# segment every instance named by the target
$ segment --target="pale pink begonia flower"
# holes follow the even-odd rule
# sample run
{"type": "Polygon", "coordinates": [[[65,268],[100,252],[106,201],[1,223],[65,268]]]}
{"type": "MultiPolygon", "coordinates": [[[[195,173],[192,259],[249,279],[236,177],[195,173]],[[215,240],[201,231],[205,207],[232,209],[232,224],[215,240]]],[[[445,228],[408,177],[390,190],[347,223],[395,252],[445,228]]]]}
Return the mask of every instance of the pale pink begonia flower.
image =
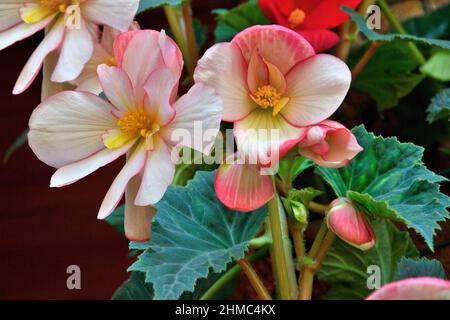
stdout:
{"type": "MultiPolygon", "coordinates": [[[[325,54],[316,54],[310,44],[299,34],[285,27],[272,25],[270,26],[253,26],[236,35],[231,42],[216,44],[207,51],[199,62],[194,75],[194,80],[205,82],[213,86],[224,101],[223,121],[234,122],[234,132],[238,149],[244,158],[257,159],[273,158],[274,153],[280,158],[303,138],[306,132],[305,127],[321,122],[331,116],[340,105],[348,92],[351,80],[351,74],[346,64],[334,56],[325,54]]],[[[268,200],[268,193],[254,192],[256,183],[260,189],[270,190],[271,179],[264,179],[265,187],[261,186],[261,179],[246,179],[246,186],[242,181],[238,181],[241,174],[236,174],[236,170],[219,168],[216,184],[216,192],[220,199],[236,199],[224,205],[233,208],[238,201],[236,197],[247,198],[252,207],[261,206],[268,200]],[[250,200],[251,195],[257,198],[250,200]]],[[[241,165],[241,169],[252,169],[241,165]]]]}
{"type": "Polygon", "coordinates": [[[357,154],[364,149],[359,145],[353,133],[340,123],[330,120],[326,120],[307,128],[305,137],[299,142],[300,153],[304,156],[312,160],[320,166],[327,167],[338,168],[346,166],[357,154]]]}
{"type": "Polygon", "coordinates": [[[152,206],[161,199],[174,176],[175,166],[172,154],[183,145],[208,154],[211,144],[197,143],[203,139],[202,131],[209,131],[213,137],[218,134],[221,119],[223,104],[212,88],[200,82],[193,85],[189,92],[176,100],[178,86],[183,64],[181,52],[174,42],[162,32],[148,30],[123,32],[114,42],[114,50],[117,67],[105,65],[98,66],[98,75],[104,92],[109,101],[88,92],[67,91],[56,94],[40,104],[30,118],[29,145],[40,160],[58,169],[51,179],[51,187],[59,187],[73,183],[123,155],[127,154],[127,161],[107,192],[99,211],[98,218],[103,219],[114,210],[126,190],[125,231],[128,238],[137,241],[148,240],[150,232],[149,221],[154,213],[152,206]],[[191,139],[176,140],[180,130],[189,134],[191,139]],[[201,123],[201,130],[194,130],[195,123],[201,123]]]}
{"type": "Polygon", "coordinates": [[[13,90],[13,94],[20,94],[29,87],[37,75],[46,56],[54,50],[59,50],[59,58],[51,77],[53,82],[62,82],[74,80],[81,72],[84,66],[90,59],[94,49],[94,43],[98,35],[98,29],[99,25],[109,26],[124,32],[130,27],[138,8],[139,0],[117,0],[113,1],[107,0],[2,0],[0,4],[0,50],[30,36],[43,29],[47,28],[45,37],[30,57],[20,74],[13,90]]]}
{"type": "Polygon", "coordinates": [[[366,300],[450,300],[450,281],[431,277],[418,277],[416,278],[410,278],[401,280],[386,284],[379,289],[375,291],[366,298],[366,300]]]}

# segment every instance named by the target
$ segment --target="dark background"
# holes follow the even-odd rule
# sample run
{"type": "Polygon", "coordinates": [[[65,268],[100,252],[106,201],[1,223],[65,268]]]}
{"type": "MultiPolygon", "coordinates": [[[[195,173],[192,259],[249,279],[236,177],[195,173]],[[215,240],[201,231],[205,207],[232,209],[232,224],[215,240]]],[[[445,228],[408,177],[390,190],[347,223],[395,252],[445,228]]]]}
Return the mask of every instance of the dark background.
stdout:
{"type": "MultiPolygon", "coordinates": [[[[38,160],[27,145],[19,149],[5,165],[0,164],[0,299],[109,299],[115,290],[128,276],[126,270],[133,260],[128,257],[128,242],[106,222],[97,220],[96,215],[105,194],[122,164],[123,159],[105,167],[75,184],[61,188],[49,188],[49,182],[54,170],[38,160]],[[66,270],[69,265],[78,265],[81,269],[81,290],[68,290],[66,286],[66,270]]],[[[41,80],[40,75],[25,93],[15,97],[11,93],[18,75],[33,51],[42,39],[42,32],[0,51],[0,125],[1,129],[0,142],[0,157],[27,127],[30,114],[40,102],[40,92],[41,80]]],[[[194,1],[193,5],[194,13],[213,29],[214,18],[209,12],[214,8],[230,8],[238,1],[194,1]]],[[[168,29],[162,10],[154,10],[138,16],[141,28],[168,29]]]]}

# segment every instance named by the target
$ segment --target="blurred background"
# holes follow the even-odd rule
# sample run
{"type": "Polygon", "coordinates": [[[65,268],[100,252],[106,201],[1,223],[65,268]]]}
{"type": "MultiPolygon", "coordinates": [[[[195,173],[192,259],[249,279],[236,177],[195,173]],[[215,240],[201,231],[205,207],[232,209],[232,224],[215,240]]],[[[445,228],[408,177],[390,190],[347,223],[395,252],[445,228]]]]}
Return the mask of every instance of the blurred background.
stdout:
{"type": "MultiPolygon", "coordinates": [[[[54,170],[38,160],[26,144],[16,151],[7,163],[0,165],[0,299],[108,299],[128,276],[126,270],[133,260],[128,255],[128,242],[106,222],[97,220],[97,211],[106,192],[122,164],[123,158],[74,184],[58,189],[49,189],[49,182],[54,170]],[[69,290],[66,285],[67,275],[66,270],[69,265],[78,265],[81,269],[81,290],[69,290]]],[[[12,88],[23,66],[42,38],[43,32],[0,51],[0,128],[0,158],[27,127],[29,116],[40,101],[40,75],[26,92],[18,96],[12,96],[12,88]]],[[[223,0],[207,1],[193,0],[194,15],[210,28],[204,49],[213,44],[214,17],[210,11],[215,8],[231,8],[242,1],[229,1],[223,0]]],[[[352,117],[350,109],[343,111],[349,125],[364,122],[369,130],[388,136],[395,134],[396,118],[387,114],[385,118],[377,118],[367,121],[367,112],[362,120],[359,116],[352,117]]],[[[441,260],[449,274],[450,254],[448,243],[450,228],[448,222],[435,240],[442,245],[433,253],[426,255],[441,260]]],[[[168,29],[163,10],[153,10],[137,16],[142,28],[168,29]]],[[[448,163],[433,152],[438,146],[430,146],[426,159],[431,169],[438,170],[448,168],[448,163]]],[[[407,7],[397,9],[399,15],[407,13],[421,15],[416,9],[418,1],[394,1],[399,4],[406,3],[407,7]]],[[[406,135],[402,141],[411,141],[406,135]]]]}

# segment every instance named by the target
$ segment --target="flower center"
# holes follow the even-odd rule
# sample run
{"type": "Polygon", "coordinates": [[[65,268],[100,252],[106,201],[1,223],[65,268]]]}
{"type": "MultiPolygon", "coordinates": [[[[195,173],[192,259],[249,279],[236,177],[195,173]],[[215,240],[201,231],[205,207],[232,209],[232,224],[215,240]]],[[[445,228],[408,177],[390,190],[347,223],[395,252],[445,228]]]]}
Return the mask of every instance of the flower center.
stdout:
{"type": "Polygon", "coordinates": [[[117,123],[121,131],[124,133],[136,136],[140,135],[142,137],[147,138],[148,135],[153,134],[159,131],[160,127],[157,123],[153,122],[151,118],[144,112],[145,111],[141,109],[137,111],[131,111],[127,112],[119,119],[117,123]]]}
{"type": "Polygon", "coordinates": [[[254,100],[261,108],[265,109],[269,107],[275,107],[279,102],[281,98],[281,96],[275,88],[270,85],[265,85],[260,87],[259,87],[254,95],[254,100]]]}
{"type": "Polygon", "coordinates": [[[290,28],[294,29],[301,25],[304,22],[306,15],[304,11],[300,9],[297,8],[291,12],[288,18],[288,21],[290,28]]]}

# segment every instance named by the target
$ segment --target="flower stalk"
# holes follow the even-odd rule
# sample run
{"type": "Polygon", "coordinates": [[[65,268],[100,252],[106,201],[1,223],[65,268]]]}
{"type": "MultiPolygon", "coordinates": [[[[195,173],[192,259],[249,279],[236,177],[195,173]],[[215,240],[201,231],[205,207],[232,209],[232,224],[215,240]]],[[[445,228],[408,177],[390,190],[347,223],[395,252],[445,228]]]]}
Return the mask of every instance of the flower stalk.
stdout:
{"type": "Polygon", "coordinates": [[[252,286],[255,290],[261,300],[272,300],[271,296],[267,290],[264,284],[258,275],[256,271],[249,262],[245,259],[242,259],[237,261],[237,262],[249,280],[252,286]]]}
{"type": "Polygon", "coordinates": [[[192,12],[189,0],[182,6],[182,11],[185,25],[187,44],[190,56],[189,63],[191,64],[187,66],[190,76],[192,76],[198,60],[199,59],[196,38],[194,29],[193,25],[192,12]]]}
{"type": "Polygon", "coordinates": [[[352,71],[352,80],[356,79],[358,75],[359,75],[366,65],[370,60],[376,51],[379,46],[380,45],[376,42],[372,42],[369,48],[368,49],[360,59],[352,71]]]}

